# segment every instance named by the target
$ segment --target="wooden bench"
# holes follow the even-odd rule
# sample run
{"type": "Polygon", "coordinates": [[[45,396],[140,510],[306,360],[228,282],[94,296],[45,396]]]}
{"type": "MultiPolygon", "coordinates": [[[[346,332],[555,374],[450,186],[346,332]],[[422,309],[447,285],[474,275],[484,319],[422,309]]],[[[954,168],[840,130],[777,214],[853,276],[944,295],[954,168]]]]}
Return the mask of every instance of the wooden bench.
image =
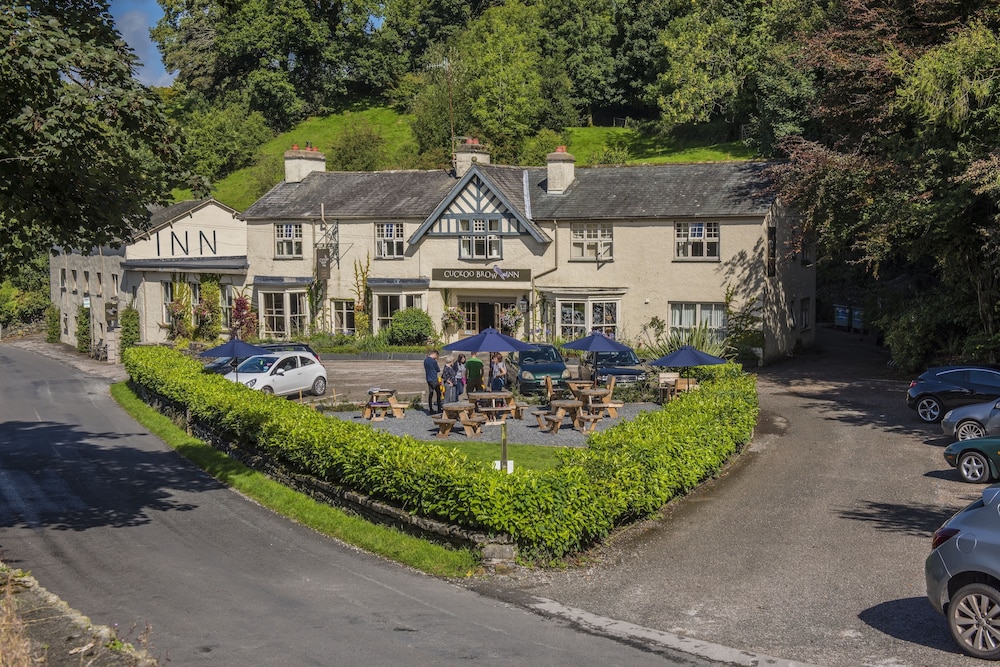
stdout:
{"type": "Polygon", "coordinates": [[[579,415],[577,419],[579,424],[578,428],[581,432],[585,433],[594,431],[597,423],[601,421],[602,417],[600,413],[592,413],[579,415]]]}
{"type": "Polygon", "coordinates": [[[524,413],[532,406],[528,403],[522,402],[516,402],[514,406],[513,417],[520,420],[524,418],[524,413]]]}
{"type": "Polygon", "coordinates": [[[431,420],[439,427],[439,431],[436,435],[439,437],[447,437],[450,433],[452,429],[457,422],[455,419],[441,418],[436,417],[431,420]]]}
{"type": "Polygon", "coordinates": [[[547,424],[545,429],[552,433],[558,433],[561,427],[565,417],[557,414],[546,414],[544,418],[547,424]]]}
{"type": "Polygon", "coordinates": [[[461,420],[467,437],[475,437],[481,435],[483,426],[486,422],[486,418],[481,416],[473,416],[466,419],[461,420]]]}
{"type": "Polygon", "coordinates": [[[482,406],[477,408],[478,412],[482,413],[488,417],[488,423],[494,424],[501,423],[510,415],[514,413],[514,408],[508,405],[503,405],[501,406],[482,406]]]}
{"type": "Polygon", "coordinates": [[[617,418],[618,414],[617,410],[623,408],[624,408],[624,403],[618,402],[606,402],[599,405],[608,413],[609,418],[617,418]]]}
{"type": "Polygon", "coordinates": [[[536,418],[538,425],[539,429],[544,430],[548,430],[548,425],[545,420],[545,416],[553,414],[547,410],[543,409],[535,409],[537,410],[532,410],[530,414],[536,418]]]}
{"type": "Polygon", "coordinates": [[[389,402],[371,402],[366,405],[363,415],[366,419],[370,419],[372,421],[383,421],[386,416],[392,407],[389,402]]]}

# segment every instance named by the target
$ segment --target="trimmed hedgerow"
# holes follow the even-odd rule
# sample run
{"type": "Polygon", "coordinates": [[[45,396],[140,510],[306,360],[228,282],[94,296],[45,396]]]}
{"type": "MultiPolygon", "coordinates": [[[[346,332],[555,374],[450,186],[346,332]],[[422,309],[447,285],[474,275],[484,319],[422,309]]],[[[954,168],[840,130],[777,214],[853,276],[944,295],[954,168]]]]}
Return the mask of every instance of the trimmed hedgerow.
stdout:
{"type": "Polygon", "coordinates": [[[188,408],[194,417],[294,469],[393,503],[413,513],[449,521],[470,529],[513,536],[525,558],[559,557],[592,544],[622,522],[653,513],[667,501],[715,473],[732,453],[749,440],[756,419],[757,403],[753,378],[733,371],[665,406],[590,437],[589,449],[568,451],[559,469],[544,471],[516,470],[511,476],[489,469],[450,449],[424,445],[409,437],[399,437],[321,413],[292,401],[280,400],[210,374],[201,373],[199,363],[165,347],[136,347],[125,352],[125,366],[134,382],[188,408]]]}

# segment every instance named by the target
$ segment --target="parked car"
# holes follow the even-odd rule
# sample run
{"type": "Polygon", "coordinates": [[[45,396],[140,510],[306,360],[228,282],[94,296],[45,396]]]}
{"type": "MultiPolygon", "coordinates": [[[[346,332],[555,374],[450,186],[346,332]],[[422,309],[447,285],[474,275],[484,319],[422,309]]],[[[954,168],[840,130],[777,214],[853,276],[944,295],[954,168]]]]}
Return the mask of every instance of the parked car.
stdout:
{"type": "Polygon", "coordinates": [[[583,357],[580,373],[583,380],[593,380],[596,374],[598,384],[606,384],[611,376],[615,376],[617,385],[633,384],[639,382],[644,382],[650,377],[648,369],[643,365],[645,361],[638,358],[634,351],[630,350],[615,352],[589,352],[583,357]]]}
{"type": "Polygon", "coordinates": [[[253,389],[280,396],[301,392],[310,392],[318,397],[325,394],[327,386],[327,374],[322,364],[308,353],[300,352],[280,352],[273,354],[253,356],[245,360],[233,371],[226,374],[225,378],[245,385],[253,389]]]}
{"type": "MultiPolygon", "coordinates": [[[[257,346],[273,352],[286,351],[292,351],[305,352],[314,357],[318,363],[320,360],[319,356],[307,343],[293,342],[278,342],[276,343],[262,343],[257,346]]],[[[221,357],[214,359],[204,366],[203,371],[210,373],[215,373],[226,374],[230,372],[247,358],[221,357]]]]}
{"type": "Polygon", "coordinates": [[[1000,398],[1000,371],[991,368],[974,366],[947,366],[930,368],[909,384],[906,401],[909,408],[915,409],[920,419],[928,423],[938,422],[947,411],[960,406],[983,402],[1000,398]]]}
{"type": "Polygon", "coordinates": [[[960,475],[966,482],[975,483],[983,483],[995,479],[1000,479],[1000,437],[984,437],[975,439],[959,440],[947,446],[944,451],[944,457],[947,463],[958,470],[960,475]]]}
{"type": "Polygon", "coordinates": [[[983,490],[981,497],[952,517],[933,534],[931,552],[925,562],[925,576],[927,595],[932,606],[946,617],[951,635],[963,653],[981,659],[1000,660],[1000,485],[993,485],[983,490]]]}
{"type": "Polygon", "coordinates": [[[1000,435],[1000,401],[992,400],[985,402],[959,407],[947,412],[942,419],[941,424],[943,433],[956,439],[963,440],[995,435],[1000,435]]]}
{"type": "Polygon", "coordinates": [[[566,382],[572,375],[567,368],[563,357],[554,345],[535,343],[537,349],[517,352],[508,356],[509,375],[514,378],[514,385],[521,394],[528,394],[544,392],[545,388],[544,377],[549,376],[555,389],[566,389],[566,382]]]}

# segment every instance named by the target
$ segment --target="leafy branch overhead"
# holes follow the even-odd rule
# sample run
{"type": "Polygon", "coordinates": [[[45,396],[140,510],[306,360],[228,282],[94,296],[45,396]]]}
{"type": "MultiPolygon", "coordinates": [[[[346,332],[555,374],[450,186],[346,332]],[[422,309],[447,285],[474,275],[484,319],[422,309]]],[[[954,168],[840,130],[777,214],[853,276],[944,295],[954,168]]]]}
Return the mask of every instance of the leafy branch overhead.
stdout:
{"type": "Polygon", "coordinates": [[[9,6],[0,15],[0,174],[0,273],[7,274],[33,257],[37,251],[59,246],[89,250],[92,246],[119,243],[147,224],[147,204],[165,203],[170,187],[180,176],[174,171],[180,156],[174,133],[155,97],[132,77],[135,57],[114,29],[105,4],[97,0],[72,3],[44,2],[9,6]]]}

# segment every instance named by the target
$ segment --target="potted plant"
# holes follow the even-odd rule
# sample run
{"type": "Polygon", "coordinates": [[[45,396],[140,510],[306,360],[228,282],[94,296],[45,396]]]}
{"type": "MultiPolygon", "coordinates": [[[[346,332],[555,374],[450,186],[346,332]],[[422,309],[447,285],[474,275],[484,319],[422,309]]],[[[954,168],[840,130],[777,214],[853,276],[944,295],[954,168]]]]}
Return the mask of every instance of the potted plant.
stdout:
{"type": "Polygon", "coordinates": [[[465,325],[465,313],[460,307],[446,307],[442,316],[442,323],[444,328],[459,328],[465,325]]]}

